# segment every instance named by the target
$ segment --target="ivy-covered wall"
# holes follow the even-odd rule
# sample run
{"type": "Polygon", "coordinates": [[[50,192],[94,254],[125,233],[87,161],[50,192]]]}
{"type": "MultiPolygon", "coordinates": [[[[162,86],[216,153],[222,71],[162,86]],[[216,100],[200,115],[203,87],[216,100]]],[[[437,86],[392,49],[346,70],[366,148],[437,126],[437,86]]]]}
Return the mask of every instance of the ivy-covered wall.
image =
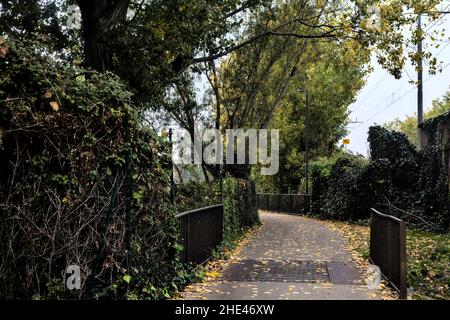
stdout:
{"type": "Polygon", "coordinates": [[[313,213],[325,218],[346,219],[354,220],[369,217],[369,209],[373,207],[383,212],[400,217],[415,227],[429,230],[442,231],[448,230],[449,224],[448,153],[448,115],[425,123],[424,127],[428,134],[428,145],[419,151],[408,140],[404,134],[386,129],[379,126],[370,127],[368,140],[370,144],[371,156],[368,162],[358,156],[347,154],[342,155],[333,160],[317,161],[312,164],[312,203],[313,213]]]}
{"type": "Polygon", "coordinates": [[[425,145],[421,153],[422,166],[420,184],[422,209],[425,215],[430,218],[433,223],[441,225],[442,228],[450,228],[450,196],[449,189],[450,141],[450,113],[446,113],[424,122],[421,128],[424,134],[425,140],[425,145]]]}

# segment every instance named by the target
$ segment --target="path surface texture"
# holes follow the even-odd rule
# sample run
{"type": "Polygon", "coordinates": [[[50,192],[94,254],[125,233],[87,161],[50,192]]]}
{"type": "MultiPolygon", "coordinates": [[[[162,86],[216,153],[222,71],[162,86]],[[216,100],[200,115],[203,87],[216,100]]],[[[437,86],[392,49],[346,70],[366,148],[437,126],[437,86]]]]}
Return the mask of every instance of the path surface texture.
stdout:
{"type": "Polygon", "coordinates": [[[228,299],[232,300],[247,299],[376,299],[380,298],[374,289],[369,289],[363,276],[364,270],[358,269],[356,264],[352,261],[350,252],[346,251],[344,239],[320,221],[299,216],[265,212],[260,212],[260,217],[263,224],[244,246],[236,256],[232,258],[219,275],[213,279],[202,283],[191,285],[180,297],[186,299],[228,299]]]}

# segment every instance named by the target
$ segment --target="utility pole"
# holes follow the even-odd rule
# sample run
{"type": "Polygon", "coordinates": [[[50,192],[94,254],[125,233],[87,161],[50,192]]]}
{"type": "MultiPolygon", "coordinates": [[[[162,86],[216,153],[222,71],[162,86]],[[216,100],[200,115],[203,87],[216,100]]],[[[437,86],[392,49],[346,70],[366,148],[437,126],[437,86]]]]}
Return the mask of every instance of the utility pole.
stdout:
{"type": "Polygon", "coordinates": [[[421,126],[423,122],[423,66],[422,51],[423,53],[422,44],[422,34],[421,19],[421,15],[419,12],[418,18],[417,31],[418,29],[419,39],[417,47],[418,55],[419,60],[417,68],[418,68],[417,100],[417,119],[418,125],[417,129],[418,137],[418,144],[421,149],[422,147],[422,131],[421,126]]]}
{"type": "MultiPolygon", "coordinates": [[[[422,148],[423,146],[423,141],[421,125],[423,124],[423,60],[422,56],[423,52],[422,27],[421,20],[422,13],[418,13],[417,30],[419,34],[419,40],[417,46],[417,51],[419,60],[418,61],[417,72],[418,70],[417,99],[417,120],[418,126],[417,130],[418,142],[419,147],[422,148]]],[[[439,11],[439,14],[444,15],[450,13],[450,11],[439,11]]]]}

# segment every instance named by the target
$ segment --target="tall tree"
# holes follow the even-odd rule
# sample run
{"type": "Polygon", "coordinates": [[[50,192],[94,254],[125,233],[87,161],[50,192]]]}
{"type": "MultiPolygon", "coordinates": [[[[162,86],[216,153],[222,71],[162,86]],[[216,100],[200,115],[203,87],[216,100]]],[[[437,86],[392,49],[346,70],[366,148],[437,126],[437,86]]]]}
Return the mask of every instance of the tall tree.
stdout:
{"type": "Polygon", "coordinates": [[[82,22],[82,30],[84,45],[85,65],[95,70],[102,72],[113,69],[113,46],[118,35],[119,26],[125,22],[128,8],[131,0],[76,0],[81,12],[82,22]]]}

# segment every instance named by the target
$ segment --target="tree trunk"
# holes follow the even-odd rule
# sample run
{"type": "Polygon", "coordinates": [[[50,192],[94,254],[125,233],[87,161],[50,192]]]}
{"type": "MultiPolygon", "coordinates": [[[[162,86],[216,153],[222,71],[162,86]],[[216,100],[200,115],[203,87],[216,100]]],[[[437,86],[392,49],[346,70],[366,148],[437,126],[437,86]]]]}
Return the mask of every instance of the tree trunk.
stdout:
{"type": "Polygon", "coordinates": [[[104,72],[112,69],[112,59],[113,55],[112,44],[116,37],[116,28],[126,19],[126,15],[129,4],[129,0],[118,0],[114,1],[102,0],[78,0],[78,5],[80,8],[82,20],[82,27],[84,46],[85,66],[100,72],[104,72]]]}

